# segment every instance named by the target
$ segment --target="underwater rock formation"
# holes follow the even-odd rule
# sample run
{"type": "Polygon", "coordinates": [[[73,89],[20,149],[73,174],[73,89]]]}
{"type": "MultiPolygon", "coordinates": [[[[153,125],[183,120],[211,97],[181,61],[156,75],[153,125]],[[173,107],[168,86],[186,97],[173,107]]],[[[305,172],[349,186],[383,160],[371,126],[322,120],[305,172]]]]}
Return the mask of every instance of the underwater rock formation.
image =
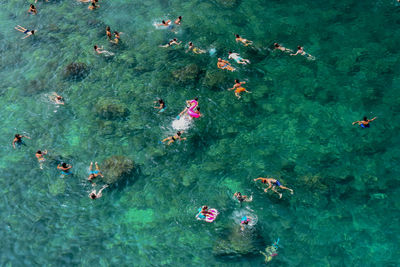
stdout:
{"type": "Polygon", "coordinates": [[[200,68],[195,64],[191,64],[184,67],[173,72],[172,71],[172,76],[178,81],[184,84],[187,84],[192,82],[196,82],[198,75],[199,77],[200,72],[200,68]]]}
{"type": "Polygon", "coordinates": [[[67,79],[69,79],[77,81],[84,79],[89,73],[89,70],[86,64],[85,63],[77,62],[72,62],[66,66],[64,73],[64,77],[67,79]]]}
{"type": "Polygon", "coordinates": [[[104,177],[101,178],[104,182],[108,184],[112,184],[122,180],[129,177],[132,173],[135,167],[134,164],[133,160],[121,155],[115,155],[106,159],[101,165],[101,169],[104,176],[104,177]]]}
{"type": "Polygon", "coordinates": [[[106,98],[102,97],[104,98],[100,98],[94,108],[96,113],[100,118],[108,120],[112,120],[124,118],[128,116],[129,114],[129,110],[126,106],[126,105],[119,101],[120,100],[110,98],[106,98]]]}

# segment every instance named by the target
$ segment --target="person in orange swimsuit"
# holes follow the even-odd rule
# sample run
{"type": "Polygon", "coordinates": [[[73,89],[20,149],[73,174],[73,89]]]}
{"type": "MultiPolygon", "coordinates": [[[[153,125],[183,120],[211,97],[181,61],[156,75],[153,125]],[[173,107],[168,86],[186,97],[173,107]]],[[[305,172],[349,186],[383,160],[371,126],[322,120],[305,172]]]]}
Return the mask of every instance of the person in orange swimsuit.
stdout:
{"type": "Polygon", "coordinates": [[[229,90],[234,90],[235,88],[235,94],[238,99],[240,99],[241,98],[240,93],[242,92],[251,93],[251,92],[246,90],[242,85],[243,84],[247,83],[245,82],[240,82],[240,81],[236,79],[235,82],[235,83],[233,87],[228,89],[229,90]]]}
{"type": "Polygon", "coordinates": [[[231,65],[228,61],[224,60],[223,60],[220,58],[218,58],[217,67],[220,69],[226,69],[230,71],[235,71],[235,68],[231,66],[231,65]]]}

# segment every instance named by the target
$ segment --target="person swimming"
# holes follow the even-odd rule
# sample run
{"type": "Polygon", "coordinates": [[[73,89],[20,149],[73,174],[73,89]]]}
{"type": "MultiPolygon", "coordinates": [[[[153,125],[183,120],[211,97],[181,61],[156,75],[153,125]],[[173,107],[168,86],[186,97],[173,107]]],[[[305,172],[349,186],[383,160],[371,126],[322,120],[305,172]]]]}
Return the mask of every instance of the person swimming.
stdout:
{"type": "Polygon", "coordinates": [[[241,219],[241,230],[244,231],[245,227],[246,226],[247,226],[252,219],[251,217],[243,216],[241,219]]]}
{"type": "Polygon", "coordinates": [[[160,112],[164,112],[166,108],[166,107],[165,103],[163,99],[159,99],[159,100],[153,102],[153,103],[157,103],[160,105],[158,106],[153,107],[160,110],[158,111],[160,112]]]}
{"type": "Polygon", "coordinates": [[[170,26],[171,22],[171,20],[166,20],[168,21],[162,20],[163,21],[159,24],[156,24],[156,26],[163,26],[167,27],[170,26]]]}
{"type": "Polygon", "coordinates": [[[267,189],[266,187],[264,190],[264,192],[266,192],[270,189],[279,195],[279,198],[282,198],[282,193],[280,193],[277,191],[276,190],[276,186],[282,189],[287,190],[289,190],[293,195],[293,190],[282,185],[279,181],[279,180],[272,178],[266,178],[261,177],[254,179],[254,181],[261,180],[261,181],[263,184],[267,184],[269,185],[267,189]]]}
{"type": "Polygon", "coordinates": [[[177,38],[175,38],[171,40],[166,44],[164,45],[160,45],[160,47],[165,47],[163,48],[168,47],[169,47],[173,45],[179,45],[183,42],[178,42],[177,38]]]}
{"type": "Polygon", "coordinates": [[[183,131],[178,131],[176,134],[176,135],[168,137],[161,141],[164,142],[169,140],[170,141],[166,144],[169,145],[177,140],[186,140],[186,138],[182,138],[181,135],[185,132],[183,131]]]}
{"type": "Polygon", "coordinates": [[[107,26],[106,29],[106,34],[107,38],[111,41],[112,37],[111,30],[109,26],[107,26]]]}
{"type": "Polygon", "coordinates": [[[30,4],[30,6],[28,12],[30,14],[36,15],[38,12],[36,8],[33,4],[30,4]]]}
{"type": "Polygon", "coordinates": [[[68,164],[64,162],[60,165],[61,164],[58,164],[57,169],[61,170],[61,175],[63,176],[68,175],[72,175],[72,173],[68,171],[72,168],[72,165],[68,165],[68,164]]]}
{"type": "Polygon", "coordinates": [[[235,192],[234,194],[234,198],[235,196],[236,198],[240,203],[245,202],[251,202],[252,200],[252,196],[249,197],[245,195],[242,195],[241,192],[235,192]]]}
{"type": "Polygon", "coordinates": [[[195,45],[191,42],[189,42],[188,45],[188,50],[186,52],[192,51],[193,53],[197,54],[201,54],[206,53],[206,51],[198,48],[194,46],[195,45]]]}
{"type": "Polygon", "coordinates": [[[41,169],[43,169],[43,163],[44,163],[46,159],[45,160],[44,155],[45,155],[47,154],[47,150],[44,150],[43,152],[40,150],[38,150],[35,155],[38,160],[40,168],[41,169]]]}
{"type": "Polygon", "coordinates": [[[236,61],[238,64],[242,64],[247,65],[245,64],[250,64],[250,61],[247,59],[243,59],[238,53],[234,53],[230,51],[227,53],[229,54],[228,59],[232,59],[236,61]]]}
{"type": "Polygon", "coordinates": [[[228,89],[230,92],[230,90],[234,90],[235,88],[235,96],[239,99],[241,98],[240,93],[243,92],[250,93],[252,92],[248,91],[243,87],[242,88],[242,84],[244,84],[247,82],[240,82],[240,81],[236,79],[235,82],[234,86],[233,87],[228,89]]]}
{"type": "Polygon", "coordinates": [[[92,1],[90,5],[88,7],[89,10],[93,10],[99,8],[100,6],[101,5],[96,5],[97,1],[92,1]]]}
{"type": "Polygon", "coordinates": [[[364,120],[358,121],[356,121],[352,123],[352,125],[357,124],[362,128],[369,128],[370,126],[370,122],[374,121],[377,117],[375,117],[372,119],[367,119],[366,115],[363,119],[364,120]]]}
{"type": "Polygon", "coordinates": [[[64,102],[64,98],[56,93],[57,92],[53,92],[53,94],[49,96],[49,99],[53,102],[58,105],[62,105],[66,104],[64,102]]]}
{"type": "Polygon", "coordinates": [[[299,46],[297,46],[298,51],[297,49],[296,53],[292,53],[289,55],[294,56],[295,56],[299,54],[305,57],[309,60],[315,60],[315,57],[309,54],[304,51],[303,47],[299,46]]]}
{"type": "Polygon", "coordinates": [[[105,185],[96,193],[96,192],[95,188],[89,195],[89,198],[93,199],[97,199],[101,197],[102,197],[102,191],[110,185],[107,184],[105,185]]]}
{"type": "Polygon", "coordinates": [[[228,61],[224,60],[223,60],[220,58],[218,58],[217,67],[220,69],[225,69],[231,71],[235,71],[235,68],[231,66],[231,65],[228,61]]]}
{"type": "Polygon", "coordinates": [[[181,25],[182,17],[183,16],[180,16],[173,22],[177,25],[181,25]]]}
{"type": "Polygon", "coordinates": [[[208,210],[208,206],[204,205],[204,207],[203,205],[200,211],[196,216],[196,218],[205,219],[206,217],[210,212],[208,210]]]}
{"type": "MultiPolygon", "coordinates": [[[[100,170],[97,162],[95,162],[95,169],[93,172],[93,164],[91,161],[89,168],[89,175],[88,180],[90,181],[95,178],[99,176],[104,177],[100,170]]],[[[95,185],[94,183],[93,185],[95,185]]]]}
{"type": "Polygon", "coordinates": [[[23,32],[25,35],[26,33],[26,36],[20,39],[24,39],[29,37],[33,35],[38,31],[34,30],[29,30],[19,25],[15,26],[17,27],[13,27],[18,31],[23,32]]]}
{"type": "Polygon", "coordinates": [[[271,261],[273,257],[277,256],[278,254],[278,248],[279,238],[270,246],[266,247],[265,252],[265,253],[262,251],[260,251],[261,254],[265,256],[265,263],[267,263],[271,261]]]}
{"type": "Polygon", "coordinates": [[[30,137],[21,135],[19,134],[15,134],[15,136],[12,143],[13,148],[15,149],[17,147],[14,145],[18,145],[16,146],[21,147],[21,145],[25,145],[26,146],[25,142],[21,139],[24,138],[32,139],[30,137]]]}
{"type": "Polygon", "coordinates": [[[253,42],[249,40],[245,39],[241,37],[237,34],[235,34],[236,40],[236,42],[241,42],[244,46],[248,46],[253,44],[253,42]]]}
{"type": "Polygon", "coordinates": [[[116,46],[119,42],[120,38],[120,33],[116,31],[114,31],[114,37],[115,39],[110,41],[110,42],[116,44],[116,46]]]}
{"type": "Polygon", "coordinates": [[[189,108],[196,104],[197,101],[198,103],[198,97],[196,97],[192,100],[188,100],[186,101],[186,105],[185,109],[181,112],[180,113],[177,117],[177,119],[178,119],[187,112],[189,108]]]}
{"type": "Polygon", "coordinates": [[[104,54],[106,56],[114,56],[114,53],[108,51],[103,49],[103,45],[102,47],[98,47],[97,45],[94,45],[94,50],[95,50],[97,54],[104,54]]]}
{"type": "Polygon", "coordinates": [[[278,50],[288,53],[292,53],[293,51],[293,50],[286,48],[277,43],[274,43],[274,50],[278,50]]]}

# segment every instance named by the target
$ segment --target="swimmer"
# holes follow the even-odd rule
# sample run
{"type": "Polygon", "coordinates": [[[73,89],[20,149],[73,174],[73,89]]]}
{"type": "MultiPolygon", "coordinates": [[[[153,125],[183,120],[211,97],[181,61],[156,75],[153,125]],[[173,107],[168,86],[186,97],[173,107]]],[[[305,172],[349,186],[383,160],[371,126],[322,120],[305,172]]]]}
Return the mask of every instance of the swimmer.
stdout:
{"type": "Polygon", "coordinates": [[[236,42],[241,42],[244,46],[248,46],[253,44],[253,42],[249,40],[245,39],[241,37],[237,34],[235,34],[236,40],[236,42]]]}
{"type": "Polygon", "coordinates": [[[235,82],[235,83],[233,87],[228,89],[229,90],[234,90],[235,88],[235,96],[239,99],[241,98],[240,93],[243,92],[250,93],[252,92],[248,91],[243,87],[242,88],[242,84],[244,84],[247,82],[240,82],[240,81],[236,79],[235,82]]]}
{"type": "Polygon", "coordinates": [[[252,218],[251,217],[243,216],[241,220],[241,230],[244,231],[246,225],[248,225],[252,218]]]}
{"type": "Polygon", "coordinates": [[[53,92],[53,94],[49,96],[50,100],[54,102],[56,104],[60,105],[64,105],[64,100],[62,96],[60,96],[55,92],[53,92]]]}
{"type": "Polygon", "coordinates": [[[45,155],[47,154],[47,150],[44,150],[43,152],[40,150],[38,150],[35,155],[38,160],[40,168],[41,169],[43,169],[43,163],[44,163],[46,159],[45,160],[44,155],[45,155]]]}
{"type": "Polygon", "coordinates": [[[73,174],[72,173],[68,171],[72,168],[72,165],[69,165],[64,162],[60,165],[61,164],[58,164],[57,169],[61,170],[61,176],[69,175],[73,174]]]}
{"type": "Polygon", "coordinates": [[[102,197],[102,191],[110,185],[105,184],[107,185],[104,185],[96,194],[96,190],[95,189],[89,194],[89,198],[94,199],[96,199],[102,197]]]}
{"type": "Polygon", "coordinates": [[[280,50],[287,53],[292,53],[293,51],[293,50],[286,48],[277,43],[274,43],[274,49],[276,50],[280,50]]]}
{"type": "MultiPolygon", "coordinates": [[[[89,174],[90,174],[88,178],[89,182],[90,181],[94,178],[98,177],[99,176],[104,177],[100,171],[99,167],[97,162],[95,162],[95,171],[92,170],[93,164],[91,161],[89,168],[89,174]]],[[[93,185],[95,185],[94,183],[93,185]]]]}
{"type": "Polygon", "coordinates": [[[173,22],[177,25],[181,25],[182,17],[183,16],[180,16],[173,22]]]}
{"type": "Polygon", "coordinates": [[[176,135],[168,137],[161,141],[164,142],[169,140],[170,141],[166,144],[169,145],[177,140],[186,140],[186,138],[182,138],[181,136],[183,132],[184,131],[178,131],[176,134],[176,135]]]}
{"type": "Polygon", "coordinates": [[[156,26],[163,26],[167,27],[170,26],[171,22],[171,20],[166,20],[168,21],[162,20],[162,23],[160,24],[156,24],[156,26]]]}
{"type": "Polygon", "coordinates": [[[251,202],[252,200],[252,196],[249,197],[251,198],[247,197],[249,196],[243,195],[239,192],[236,192],[234,195],[240,203],[245,202],[251,202]]]}
{"type": "Polygon", "coordinates": [[[205,206],[202,206],[201,210],[196,216],[197,219],[200,215],[203,215],[205,218],[210,212],[208,210],[208,206],[204,205],[205,206]]]}
{"type": "Polygon", "coordinates": [[[369,123],[375,120],[377,117],[372,118],[374,119],[367,119],[367,117],[364,117],[362,121],[356,121],[352,123],[352,125],[356,124],[360,125],[360,127],[364,128],[368,128],[370,127],[369,123]]]}
{"type": "Polygon", "coordinates": [[[161,110],[158,112],[162,112],[164,111],[166,107],[165,102],[161,99],[157,100],[159,101],[155,101],[152,103],[157,103],[160,105],[153,108],[155,108],[161,110]]]}
{"type": "Polygon", "coordinates": [[[102,47],[98,47],[97,45],[94,45],[94,50],[95,50],[97,54],[105,54],[107,56],[112,56],[115,54],[113,53],[103,49],[103,45],[102,47]]]}
{"type": "Polygon", "coordinates": [[[12,145],[15,150],[16,146],[15,145],[16,143],[19,148],[21,145],[25,145],[26,146],[25,142],[21,139],[23,138],[26,138],[31,139],[30,137],[21,135],[19,134],[15,134],[15,136],[13,140],[12,145]]]}
{"type": "Polygon", "coordinates": [[[196,97],[192,100],[187,100],[186,103],[187,106],[185,108],[178,116],[178,120],[184,113],[186,113],[190,107],[192,107],[192,105],[195,105],[198,100],[198,97],[196,97]]]}
{"type": "Polygon", "coordinates": [[[28,11],[29,14],[33,14],[36,15],[38,13],[36,7],[32,4],[31,3],[28,11]]]}
{"type": "Polygon", "coordinates": [[[122,34],[116,31],[114,31],[114,35],[115,39],[110,41],[111,43],[118,44],[120,39],[120,34],[122,34]]]}
{"type": "MultiPolygon", "coordinates": [[[[200,107],[197,107],[196,110],[192,111],[195,113],[199,115],[199,117],[203,116],[200,112],[200,107]]],[[[190,116],[191,119],[194,119],[192,118],[194,117],[190,116]]]]}
{"type": "Polygon", "coordinates": [[[30,37],[30,36],[35,34],[38,31],[34,30],[29,30],[19,25],[18,24],[15,28],[16,30],[24,33],[25,34],[27,35],[21,39],[24,39],[30,37]]]}
{"type": "Polygon", "coordinates": [[[278,249],[279,237],[278,240],[273,244],[265,249],[265,253],[262,251],[259,252],[264,256],[265,256],[265,263],[267,263],[271,261],[273,257],[277,256],[278,254],[278,249]]]}
{"type": "Polygon", "coordinates": [[[188,44],[189,46],[187,51],[186,52],[186,53],[190,51],[194,51],[192,52],[196,54],[201,54],[206,53],[206,51],[198,48],[194,46],[192,42],[189,42],[188,44]]]}
{"type": "Polygon", "coordinates": [[[243,59],[238,53],[234,53],[230,51],[229,53],[228,51],[229,56],[228,59],[232,59],[236,61],[238,64],[242,64],[247,65],[245,64],[250,64],[250,61],[247,59],[243,59]]]}
{"type": "Polygon", "coordinates": [[[106,29],[106,34],[107,38],[111,41],[112,37],[111,30],[109,26],[107,26],[106,29]]]}
{"type": "Polygon", "coordinates": [[[178,42],[177,38],[175,38],[171,40],[166,44],[164,45],[160,45],[160,47],[165,47],[163,48],[168,47],[169,47],[173,45],[179,45],[183,42],[178,42]]]}
{"type": "Polygon", "coordinates": [[[90,5],[88,7],[89,10],[93,10],[99,8],[100,6],[101,5],[96,5],[96,1],[92,1],[90,5]]]}
{"type": "Polygon", "coordinates": [[[297,50],[298,49],[296,53],[292,53],[289,55],[294,56],[295,56],[299,54],[306,57],[307,59],[311,60],[315,60],[315,57],[309,54],[304,51],[303,47],[299,46],[297,46],[297,50]]]}
{"type": "Polygon", "coordinates": [[[230,71],[235,71],[235,68],[231,66],[231,65],[228,61],[224,60],[223,60],[220,58],[218,58],[217,67],[220,69],[226,69],[230,71]]]}
{"type": "Polygon", "coordinates": [[[265,189],[264,188],[264,192],[267,192],[269,188],[270,189],[279,195],[279,198],[282,198],[282,193],[277,192],[275,188],[277,186],[282,189],[289,190],[293,195],[293,190],[282,185],[281,184],[279,181],[273,178],[266,178],[260,177],[255,179],[254,180],[254,181],[261,180],[262,183],[270,185],[269,186],[269,187],[265,189]]]}

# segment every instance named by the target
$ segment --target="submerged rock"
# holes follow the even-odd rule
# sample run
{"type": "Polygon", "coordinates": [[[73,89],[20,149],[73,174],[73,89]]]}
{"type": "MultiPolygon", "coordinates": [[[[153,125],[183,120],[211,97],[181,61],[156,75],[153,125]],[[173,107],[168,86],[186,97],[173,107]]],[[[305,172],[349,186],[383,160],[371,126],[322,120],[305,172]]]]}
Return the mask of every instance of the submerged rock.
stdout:
{"type": "Polygon", "coordinates": [[[108,184],[112,184],[122,180],[129,177],[133,172],[135,166],[133,160],[130,159],[124,156],[119,155],[115,155],[106,159],[101,165],[101,169],[104,176],[104,177],[101,178],[104,182],[108,184]]]}
{"type": "Polygon", "coordinates": [[[210,70],[212,71],[207,71],[206,76],[205,74],[204,84],[209,87],[214,88],[219,88],[223,86],[227,79],[227,74],[219,70],[210,70]]]}
{"type": "Polygon", "coordinates": [[[192,82],[196,82],[197,79],[200,73],[200,68],[195,64],[191,64],[189,65],[184,67],[173,72],[172,71],[172,76],[178,81],[185,84],[192,82]]]}
{"type": "Polygon", "coordinates": [[[72,62],[66,66],[64,73],[64,77],[68,79],[77,80],[81,80],[87,76],[89,72],[89,70],[86,64],[85,63],[77,62],[72,62]]]}
{"type": "Polygon", "coordinates": [[[261,236],[258,234],[256,229],[241,231],[238,225],[238,227],[229,231],[229,234],[218,239],[215,243],[213,247],[213,255],[217,257],[226,257],[233,258],[246,256],[259,254],[260,247],[264,247],[264,242],[261,236]]]}
{"type": "Polygon", "coordinates": [[[116,99],[108,98],[100,98],[94,108],[97,115],[101,117],[103,119],[111,120],[124,118],[129,115],[129,111],[125,104],[116,99]]]}

